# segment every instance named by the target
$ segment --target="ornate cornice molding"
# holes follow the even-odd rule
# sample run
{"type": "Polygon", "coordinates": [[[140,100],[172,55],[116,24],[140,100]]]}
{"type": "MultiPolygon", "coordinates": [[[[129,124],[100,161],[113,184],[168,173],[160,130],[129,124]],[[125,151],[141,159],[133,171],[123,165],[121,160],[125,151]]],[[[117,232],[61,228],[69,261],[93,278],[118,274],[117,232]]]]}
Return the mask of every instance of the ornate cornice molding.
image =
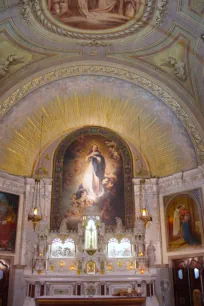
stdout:
{"type": "Polygon", "coordinates": [[[159,191],[160,195],[173,194],[178,192],[182,192],[187,190],[191,190],[192,188],[196,188],[201,187],[204,183],[204,164],[195,169],[193,169],[183,173],[182,172],[174,174],[170,176],[162,178],[159,179],[159,191]]]}
{"type": "Polygon", "coordinates": [[[78,63],[65,68],[57,68],[54,70],[43,74],[43,75],[35,77],[34,78],[15,90],[12,94],[2,101],[0,105],[0,119],[19,101],[28,94],[39,87],[54,81],[65,78],[73,76],[86,75],[102,75],[114,77],[121,79],[126,80],[135,84],[147,90],[157,97],[162,101],[175,113],[178,118],[183,124],[190,136],[194,145],[197,155],[199,163],[203,163],[204,159],[204,143],[202,137],[199,133],[193,121],[190,117],[178,102],[172,97],[170,93],[165,90],[151,80],[137,74],[126,69],[118,68],[112,66],[107,64],[102,65],[78,63]]]}
{"type": "MultiPolygon", "coordinates": [[[[67,37],[75,39],[89,39],[93,40],[108,39],[113,39],[122,38],[135,33],[136,32],[147,25],[148,21],[152,18],[155,10],[155,0],[146,0],[145,9],[143,16],[140,20],[135,19],[135,22],[129,22],[125,25],[119,31],[118,29],[109,31],[110,32],[99,33],[83,32],[77,31],[69,27],[62,24],[61,26],[57,23],[51,22],[49,18],[46,15],[46,10],[43,9],[41,3],[42,0],[21,0],[21,14],[26,22],[29,24],[33,24],[33,19],[37,20],[43,27],[49,31],[58,35],[67,37]]],[[[163,1],[169,1],[167,0],[160,0],[163,1]]],[[[157,26],[156,22],[154,26],[157,26]]]]}
{"type": "Polygon", "coordinates": [[[16,194],[18,194],[19,195],[24,193],[25,191],[25,187],[24,185],[17,182],[16,182],[9,180],[0,178],[0,191],[10,192],[16,194]]]}

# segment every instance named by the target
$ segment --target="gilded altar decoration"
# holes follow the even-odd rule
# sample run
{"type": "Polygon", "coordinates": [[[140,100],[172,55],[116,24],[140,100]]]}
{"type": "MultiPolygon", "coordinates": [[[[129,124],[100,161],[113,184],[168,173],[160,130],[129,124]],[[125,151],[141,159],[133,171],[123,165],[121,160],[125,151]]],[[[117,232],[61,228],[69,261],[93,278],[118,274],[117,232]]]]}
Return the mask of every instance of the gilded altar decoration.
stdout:
{"type": "Polygon", "coordinates": [[[184,247],[194,247],[201,245],[202,241],[203,223],[201,212],[198,201],[190,194],[189,193],[177,195],[168,203],[166,210],[166,225],[168,245],[168,251],[176,250],[180,249],[184,247]]]}
{"type": "MultiPolygon", "coordinates": [[[[97,209],[101,221],[108,225],[114,225],[116,216],[125,222],[126,220],[126,226],[131,227],[133,223],[134,207],[133,209],[131,176],[133,171],[131,155],[127,146],[118,136],[108,130],[96,127],[89,127],[78,131],[67,137],[60,145],[56,153],[54,176],[54,191],[51,222],[53,229],[60,229],[60,232],[65,232],[69,229],[77,229],[77,226],[87,209],[97,209]]],[[[96,243],[93,236],[90,243],[90,233],[94,234],[94,228],[90,223],[87,228],[87,243],[92,245],[96,243]]]]}
{"type": "Polygon", "coordinates": [[[86,265],[86,273],[89,274],[96,274],[97,271],[96,264],[94,261],[91,260],[87,262],[86,265]]]}
{"type": "Polygon", "coordinates": [[[0,251],[9,251],[13,252],[15,251],[16,231],[17,222],[18,210],[19,197],[17,195],[9,194],[4,192],[0,192],[0,251]]]}

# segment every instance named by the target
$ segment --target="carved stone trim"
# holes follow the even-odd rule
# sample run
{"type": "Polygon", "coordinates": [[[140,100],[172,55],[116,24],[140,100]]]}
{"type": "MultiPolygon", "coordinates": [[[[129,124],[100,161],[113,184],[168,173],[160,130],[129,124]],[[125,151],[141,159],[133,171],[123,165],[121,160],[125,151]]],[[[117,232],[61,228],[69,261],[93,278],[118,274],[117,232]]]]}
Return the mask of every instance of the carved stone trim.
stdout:
{"type": "Polygon", "coordinates": [[[202,171],[203,166],[200,166],[199,168],[191,170],[187,172],[183,173],[178,173],[168,177],[162,178],[159,179],[159,191],[160,195],[163,195],[169,193],[175,193],[184,191],[188,189],[190,190],[192,187],[196,187],[201,186],[204,182],[204,177],[202,171]]]}
{"type": "Polygon", "coordinates": [[[20,195],[18,194],[23,194],[25,190],[25,186],[21,184],[13,182],[14,181],[3,180],[5,179],[0,179],[0,190],[2,191],[14,193],[20,195]]]}
{"type": "Polygon", "coordinates": [[[196,150],[198,160],[201,165],[204,161],[204,143],[194,123],[189,116],[177,101],[166,91],[159,86],[154,83],[150,80],[135,73],[129,71],[125,69],[117,68],[111,66],[101,65],[80,64],[76,65],[65,68],[59,68],[50,72],[45,73],[41,76],[33,78],[33,79],[16,90],[0,104],[0,120],[9,110],[9,109],[21,99],[28,94],[39,87],[59,79],[86,74],[93,75],[101,75],[110,76],[118,78],[129,81],[147,90],[162,100],[176,115],[183,124],[190,136],[192,140],[196,150]]]}
{"type": "Polygon", "coordinates": [[[112,45],[112,43],[104,41],[101,41],[94,40],[90,41],[84,41],[77,43],[81,46],[96,47],[107,47],[112,45]]]}
{"type": "Polygon", "coordinates": [[[88,33],[90,32],[85,33],[78,31],[73,30],[67,26],[67,30],[65,25],[60,26],[56,23],[57,24],[52,23],[46,15],[44,10],[42,9],[41,0],[35,0],[31,1],[27,0],[21,0],[21,13],[27,23],[31,23],[32,16],[45,28],[49,31],[54,33],[58,35],[64,36],[75,39],[115,39],[123,37],[130,35],[134,33],[143,27],[147,25],[147,21],[152,17],[154,11],[155,5],[154,6],[155,0],[146,0],[145,10],[143,16],[140,20],[136,20],[133,24],[125,26],[122,30],[118,30],[114,31],[112,30],[108,33],[101,33],[97,34],[93,33],[88,33]]]}

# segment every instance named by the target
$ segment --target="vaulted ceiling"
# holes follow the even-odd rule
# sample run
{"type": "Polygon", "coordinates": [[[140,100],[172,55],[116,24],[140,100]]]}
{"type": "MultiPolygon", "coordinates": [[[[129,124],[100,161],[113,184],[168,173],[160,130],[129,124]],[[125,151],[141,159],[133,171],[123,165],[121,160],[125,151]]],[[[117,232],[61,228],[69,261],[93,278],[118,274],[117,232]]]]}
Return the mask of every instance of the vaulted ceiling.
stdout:
{"type": "Polygon", "coordinates": [[[204,40],[202,36],[204,32],[204,0],[157,0],[87,0],[21,0],[0,0],[0,170],[19,175],[32,175],[38,154],[40,135],[41,116],[44,115],[43,144],[43,151],[73,130],[88,125],[95,125],[107,127],[119,134],[141,152],[148,166],[150,174],[154,176],[165,176],[180,171],[191,169],[204,162],[204,85],[204,40]],[[139,137],[138,116],[140,121],[141,137],[139,137]]]}

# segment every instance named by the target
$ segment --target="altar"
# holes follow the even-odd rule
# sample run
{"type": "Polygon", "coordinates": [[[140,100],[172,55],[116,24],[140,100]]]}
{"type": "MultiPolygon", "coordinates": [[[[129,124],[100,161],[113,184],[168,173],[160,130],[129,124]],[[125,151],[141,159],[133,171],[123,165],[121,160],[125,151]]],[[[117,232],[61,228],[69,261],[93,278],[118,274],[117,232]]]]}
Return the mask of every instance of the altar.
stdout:
{"type": "MultiPolygon", "coordinates": [[[[116,224],[112,229],[106,228],[105,224],[101,221],[97,208],[92,206],[85,210],[77,231],[67,229],[63,224],[67,221],[63,219],[59,231],[51,231],[49,232],[42,228],[38,233],[38,238],[35,247],[35,257],[32,256],[31,265],[25,268],[25,278],[27,286],[26,291],[27,297],[23,306],[46,305],[90,305],[90,303],[94,305],[145,305],[146,297],[151,298],[155,297],[155,292],[156,270],[152,265],[154,250],[150,245],[148,249],[153,251],[145,252],[145,229],[144,222],[139,220],[133,229],[128,229],[124,227],[121,219],[116,216],[116,224]]],[[[151,305],[159,305],[155,303],[151,305]]]]}

